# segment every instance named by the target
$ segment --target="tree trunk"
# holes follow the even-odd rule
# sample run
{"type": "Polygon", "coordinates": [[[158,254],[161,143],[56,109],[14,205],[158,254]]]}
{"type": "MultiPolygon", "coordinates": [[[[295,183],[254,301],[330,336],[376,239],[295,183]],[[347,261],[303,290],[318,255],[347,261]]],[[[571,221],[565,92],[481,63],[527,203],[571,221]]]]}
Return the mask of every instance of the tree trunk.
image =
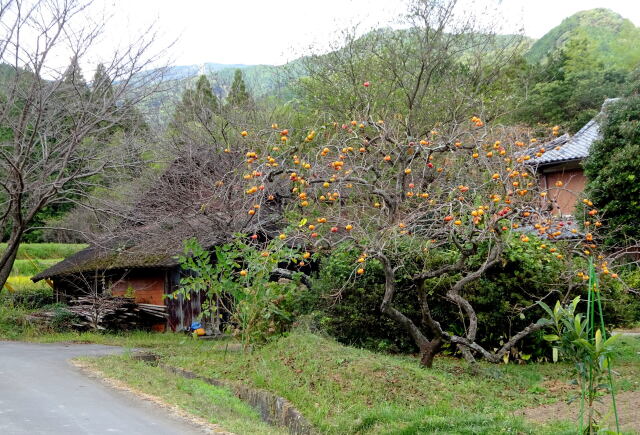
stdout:
{"type": "Polygon", "coordinates": [[[1,293],[14,265],[20,243],[20,235],[14,236],[13,234],[12,236],[7,244],[7,248],[2,254],[0,260],[0,291],[1,293]]]}
{"type": "Polygon", "coordinates": [[[444,341],[440,338],[437,338],[432,340],[421,348],[421,359],[420,361],[422,365],[428,368],[432,368],[433,361],[435,357],[439,352],[444,341]]]}

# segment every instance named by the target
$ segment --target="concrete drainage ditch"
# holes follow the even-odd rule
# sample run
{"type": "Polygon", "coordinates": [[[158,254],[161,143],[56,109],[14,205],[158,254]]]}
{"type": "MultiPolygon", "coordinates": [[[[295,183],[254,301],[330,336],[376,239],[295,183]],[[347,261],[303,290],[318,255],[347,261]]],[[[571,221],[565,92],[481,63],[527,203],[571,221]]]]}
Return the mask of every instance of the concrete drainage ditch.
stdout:
{"type": "Polygon", "coordinates": [[[311,435],[316,433],[312,426],[304,417],[290,402],[283,398],[266,391],[252,388],[234,382],[206,377],[187,370],[164,364],[157,355],[146,352],[141,352],[133,355],[134,359],[159,367],[169,373],[189,379],[196,379],[215,386],[229,389],[240,399],[247,403],[259,412],[263,421],[269,424],[286,428],[292,435],[311,435]]]}

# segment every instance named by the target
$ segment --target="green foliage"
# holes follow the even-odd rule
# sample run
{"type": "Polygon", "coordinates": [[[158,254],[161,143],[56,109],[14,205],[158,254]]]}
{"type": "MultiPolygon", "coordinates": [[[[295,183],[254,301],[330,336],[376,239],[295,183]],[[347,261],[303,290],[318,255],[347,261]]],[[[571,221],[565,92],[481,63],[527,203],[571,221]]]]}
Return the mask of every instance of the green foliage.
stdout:
{"type": "Polygon", "coordinates": [[[53,312],[53,318],[52,316],[49,322],[49,325],[54,331],[59,332],[64,332],[69,331],[73,328],[73,323],[78,319],[77,315],[68,310],[64,304],[54,304],[46,308],[46,309],[53,312]]]}
{"type": "Polygon", "coordinates": [[[609,63],[615,63],[621,65],[635,64],[639,60],[638,51],[640,44],[640,32],[631,21],[608,9],[599,8],[590,10],[582,11],[564,19],[561,24],[553,28],[533,44],[527,55],[528,60],[533,63],[540,63],[559,49],[562,49],[567,42],[577,35],[583,35],[593,41],[597,54],[609,63]]]}
{"type": "Polygon", "coordinates": [[[50,304],[54,303],[54,299],[53,290],[45,284],[45,286],[35,285],[28,287],[16,289],[13,291],[6,291],[0,292],[0,304],[11,307],[18,307],[31,310],[38,309],[50,304]]]}
{"type": "Polygon", "coordinates": [[[588,181],[585,194],[602,213],[608,232],[606,241],[607,245],[624,244],[627,239],[640,239],[640,228],[637,221],[640,211],[640,96],[632,96],[610,104],[606,107],[605,115],[601,123],[602,139],[592,145],[590,155],[584,165],[585,171],[588,181]]]}
{"type": "Polygon", "coordinates": [[[202,303],[203,314],[217,318],[220,316],[216,302],[227,289],[229,285],[229,279],[225,276],[227,272],[224,263],[216,263],[216,267],[212,264],[210,253],[200,245],[196,239],[190,239],[184,242],[184,254],[178,257],[179,263],[184,275],[180,280],[180,287],[174,294],[180,295],[189,300],[193,294],[198,294],[203,292],[207,295],[207,299],[202,303]]]}
{"type": "Polygon", "coordinates": [[[16,260],[11,271],[11,276],[26,276],[30,277],[54,265],[63,260],[63,258],[56,258],[52,259],[32,259],[16,260]]]}
{"type": "Polygon", "coordinates": [[[0,339],[16,339],[23,340],[58,332],[65,332],[70,330],[72,324],[76,319],[75,315],[66,309],[66,306],[62,304],[53,304],[41,305],[42,301],[35,304],[26,303],[21,305],[11,302],[7,303],[4,297],[0,294],[0,339]],[[54,314],[45,320],[38,318],[38,311],[46,311],[54,314]]]}
{"type": "Polygon", "coordinates": [[[528,99],[520,113],[520,118],[531,124],[542,123],[562,125],[574,133],[597,114],[605,98],[621,95],[625,90],[628,71],[613,67],[605,62],[597,52],[594,42],[581,34],[576,34],[559,50],[553,53],[547,63],[538,73],[528,99]]]}
{"type": "MultiPolygon", "coordinates": [[[[573,266],[567,263],[572,259],[560,261],[548,250],[551,246],[560,252],[565,252],[561,244],[542,243],[539,239],[531,237],[530,242],[522,242],[518,237],[510,240],[509,247],[503,254],[502,262],[488,271],[482,278],[468,286],[463,293],[476,308],[480,327],[483,332],[483,341],[488,346],[495,346],[510,338],[511,334],[522,329],[540,317],[542,313],[535,305],[536,301],[551,294],[566,294],[568,284],[562,275],[565,270],[573,270],[573,266]]],[[[545,357],[548,349],[542,340],[540,334],[534,334],[519,343],[513,354],[528,355],[537,359],[545,357]]],[[[577,285],[574,291],[581,291],[577,285]]]]}
{"type": "Polygon", "coordinates": [[[213,259],[210,252],[206,250],[194,239],[186,241],[184,255],[179,257],[181,268],[187,273],[181,280],[181,287],[174,294],[189,298],[192,292],[204,291],[207,295],[207,302],[203,304],[203,313],[220,320],[225,313],[229,318],[229,332],[239,336],[245,347],[263,342],[271,336],[284,332],[294,320],[295,298],[301,291],[299,283],[294,280],[281,283],[272,281],[271,277],[274,270],[281,264],[300,260],[299,255],[293,250],[285,246],[279,241],[273,241],[261,251],[245,242],[246,237],[237,234],[234,242],[214,247],[213,259]]]}
{"type": "Polygon", "coordinates": [[[533,44],[526,56],[531,64],[530,79],[526,85],[527,93],[520,96],[524,103],[514,118],[532,125],[543,123],[560,125],[572,132],[576,131],[597,114],[605,99],[633,93],[635,80],[632,71],[640,63],[640,29],[635,27],[630,21],[607,9],[594,9],[573,14],[533,44]]]}
{"type": "Polygon", "coordinates": [[[213,91],[210,83],[208,79],[205,75],[200,75],[196,83],[194,89],[190,88],[186,89],[183,93],[180,103],[176,106],[171,124],[173,128],[180,129],[186,124],[191,123],[198,123],[204,125],[209,125],[213,120],[219,109],[219,102],[213,91]]]}
{"type": "MultiPolygon", "coordinates": [[[[415,345],[404,329],[381,313],[380,306],[384,292],[384,274],[381,266],[376,260],[368,260],[365,273],[356,279],[354,264],[361,253],[352,246],[346,244],[339,247],[321,261],[319,273],[312,286],[321,324],[326,331],[342,342],[375,350],[395,352],[416,352],[415,345]]],[[[476,309],[481,333],[479,343],[488,347],[495,347],[540,316],[542,312],[534,306],[537,300],[555,292],[566,293],[566,284],[561,275],[569,265],[561,263],[546,249],[541,249],[542,242],[533,240],[526,243],[515,237],[510,243],[501,263],[487,271],[484,276],[464,289],[463,294],[476,309]]],[[[431,250],[425,254],[407,243],[398,249],[397,254],[403,260],[403,268],[398,275],[395,303],[399,310],[418,323],[420,319],[418,293],[411,275],[425,269],[429,270],[455,260],[455,251],[431,250]]],[[[446,329],[460,333],[461,325],[458,312],[452,303],[441,297],[429,306],[433,314],[446,329]]],[[[540,335],[533,335],[520,343],[514,354],[526,358],[543,358],[548,350],[540,335]]],[[[443,295],[457,277],[442,276],[425,281],[431,296],[443,295]]],[[[579,291],[583,288],[578,285],[574,291],[579,291]]]]}
{"type": "Polygon", "coordinates": [[[610,369],[611,359],[617,352],[616,345],[621,335],[606,338],[604,329],[597,326],[598,321],[594,317],[594,311],[591,305],[595,303],[591,298],[596,297],[597,293],[593,292],[586,310],[591,310],[591,316],[575,312],[581,298],[577,297],[570,303],[563,307],[558,301],[552,311],[545,303],[539,303],[547,314],[552,325],[554,333],[543,336],[546,340],[554,344],[554,363],[558,358],[558,351],[573,363],[576,377],[575,382],[580,386],[581,410],[579,418],[582,426],[583,418],[583,407],[586,403],[588,409],[588,429],[584,432],[589,434],[596,433],[598,429],[598,424],[595,410],[593,406],[595,401],[599,401],[603,395],[611,393],[613,388],[610,369]]]}
{"type": "Polygon", "coordinates": [[[236,69],[232,85],[226,100],[229,105],[233,107],[245,107],[252,102],[252,98],[247,89],[246,85],[244,81],[242,72],[240,69],[236,69]]]}
{"type": "Polygon", "coordinates": [[[26,318],[30,311],[24,308],[18,307],[8,306],[3,303],[0,306],[0,336],[4,339],[20,339],[34,330],[33,326],[29,324],[26,318]]]}
{"type": "MultiPolygon", "coordinates": [[[[380,305],[384,292],[384,274],[381,264],[374,260],[368,262],[365,273],[356,279],[354,265],[361,252],[347,243],[335,248],[327,257],[322,258],[318,276],[313,280],[312,291],[317,297],[316,307],[321,311],[320,324],[328,333],[344,343],[369,349],[393,352],[413,352],[417,350],[413,341],[403,328],[394,321],[380,312],[380,305]]],[[[415,320],[419,320],[418,304],[415,289],[412,290],[408,282],[399,282],[395,305],[404,313],[415,320]]]]}

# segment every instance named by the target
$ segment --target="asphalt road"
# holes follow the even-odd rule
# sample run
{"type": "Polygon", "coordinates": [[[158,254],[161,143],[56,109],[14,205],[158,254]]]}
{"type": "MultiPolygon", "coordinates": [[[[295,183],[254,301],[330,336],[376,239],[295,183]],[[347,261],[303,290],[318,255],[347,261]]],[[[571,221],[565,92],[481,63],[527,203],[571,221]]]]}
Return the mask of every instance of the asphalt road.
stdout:
{"type": "Polygon", "coordinates": [[[101,355],[121,352],[118,348],[96,345],[60,344],[42,344],[0,341],[0,435],[43,434],[64,435],[87,434],[126,434],[130,435],[145,434],[161,435],[168,434],[201,434],[206,432],[176,417],[169,415],[167,411],[150,402],[136,398],[133,394],[109,388],[97,380],[87,377],[67,361],[72,358],[83,355],[101,355]]]}

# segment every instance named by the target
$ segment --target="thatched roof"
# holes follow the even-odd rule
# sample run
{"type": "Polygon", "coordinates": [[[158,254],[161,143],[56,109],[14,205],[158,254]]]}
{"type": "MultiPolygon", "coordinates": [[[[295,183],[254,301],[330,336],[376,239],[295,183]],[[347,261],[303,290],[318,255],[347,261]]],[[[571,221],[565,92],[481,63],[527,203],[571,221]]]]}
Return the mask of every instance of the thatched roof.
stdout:
{"type": "Polygon", "coordinates": [[[231,237],[209,227],[206,220],[202,219],[198,224],[192,222],[181,222],[174,225],[156,225],[144,228],[133,228],[114,237],[100,241],[78,252],[62,261],[32,277],[32,281],[38,281],[42,279],[91,272],[103,272],[109,270],[143,268],[171,268],[178,264],[177,256],[183,252],[183,241],[190,238],[195,238],[206,248],[228,241],[231,237]]]}

